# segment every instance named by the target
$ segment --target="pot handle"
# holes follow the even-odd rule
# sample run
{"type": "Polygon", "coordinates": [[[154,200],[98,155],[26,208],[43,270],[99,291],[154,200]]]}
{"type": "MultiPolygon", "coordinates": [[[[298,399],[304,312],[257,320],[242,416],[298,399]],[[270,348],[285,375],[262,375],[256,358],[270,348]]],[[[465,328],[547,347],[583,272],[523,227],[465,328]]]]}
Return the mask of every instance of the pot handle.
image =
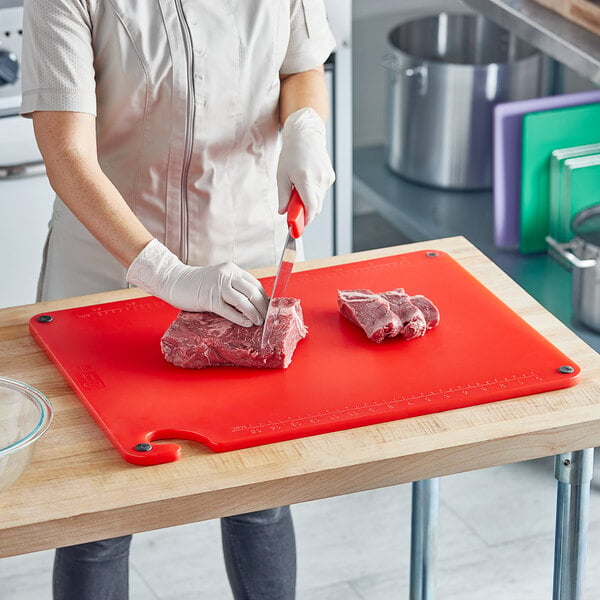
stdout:
{"type": "Polygon", "coordinates": [[[405,75],[409,77],[416,76],[425,76],[427,73],[427,67],[423,65],[412,67],[401,67],[395,54],[390,53],[383,56],[380,60],[380,65],[388,69],[405,75]]]}
{"type": "Polygon", "coordinates": [[[566,243],[564,244],[560,244],[550,236],[546,236],[545,240],[552,250],[555,252],[570,265],[577,268],[582,269],[592,268],[597,266],[597,259],[581,259],[572,253],[570,244],[566,243]]]}
{"type": "Polygon", "coordinates": [[[383,67],[407,77],[418,77],[419,93],[420,95],[424,95],[427,91],[428,81],[428,69],[426,65],[422,65],[414,67],[401,67],[397,58],[397,56],[392,53],[388,53],[380,59],[380,63],[383,67]]]}
{"type": "Polygon", "coordinates": [[[405,70],[400,67],[396,55],[389,53],[380,58],[380,65],[390,70],[397,72],[402,72],[405,70]]]}

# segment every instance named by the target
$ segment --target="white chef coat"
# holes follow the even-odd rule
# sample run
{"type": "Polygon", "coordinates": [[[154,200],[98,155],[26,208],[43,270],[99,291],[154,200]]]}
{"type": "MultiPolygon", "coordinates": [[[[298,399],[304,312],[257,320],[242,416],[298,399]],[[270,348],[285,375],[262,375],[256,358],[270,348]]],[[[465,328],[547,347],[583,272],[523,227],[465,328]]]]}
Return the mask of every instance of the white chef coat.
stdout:
{"type": "MultiPolygon", "coordinates": [[[[335,45],[321,0],[24,0],[22,114],[27,116],[37,110],[60,110],[96,115],[99,164],[149,231],[188,264],[205,265],[231,261],[245,268],[276,264],[284,242],[286,220],[277,213],[276,171],[278,147],[279,75],[305,71],[324,63],[335,45]]],[[[64,204],[57,198],[47,243],[41,297],[47,299],[126,287],[124,269],[98,244],[64,204]]]]}

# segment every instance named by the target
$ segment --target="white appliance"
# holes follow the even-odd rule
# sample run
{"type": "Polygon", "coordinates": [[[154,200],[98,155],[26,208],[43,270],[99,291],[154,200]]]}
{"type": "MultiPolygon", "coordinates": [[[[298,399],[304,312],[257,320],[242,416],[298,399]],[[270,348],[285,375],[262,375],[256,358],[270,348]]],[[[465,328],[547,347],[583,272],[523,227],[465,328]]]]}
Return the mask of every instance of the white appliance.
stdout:
{"type": "Polygon", "coordinates": [[[43,249],[54,196],[46,177],[41,158],[35,142],[31,121],[19,116],[20,94],[19,73],[20,65],[22,28],[22,1],[0,0],[0,308],[35,302],[37,282],[42,260],[43,249]]]}
{"type": "MultiPolygon", "coordinates": [[[[22,0],[0,0],[0,308],[35,302],[38,275],[40,270],[47,227],[51,214],[54,194],[49,185],[35,140],[31,121],[18,115],[21,97],[19,78],[22,31],[22,0]]],[[[304,238],[305,258],[310,259],[352,252],[352,174],[351,45],[351,0],[326,0],[329,21],[338,46],[326,65],[326,75],[331,102],[331,115],[328,127],[328,145],[336,173],[336,181],[329,192],[321,216],[306,231],[304,238]]]]}

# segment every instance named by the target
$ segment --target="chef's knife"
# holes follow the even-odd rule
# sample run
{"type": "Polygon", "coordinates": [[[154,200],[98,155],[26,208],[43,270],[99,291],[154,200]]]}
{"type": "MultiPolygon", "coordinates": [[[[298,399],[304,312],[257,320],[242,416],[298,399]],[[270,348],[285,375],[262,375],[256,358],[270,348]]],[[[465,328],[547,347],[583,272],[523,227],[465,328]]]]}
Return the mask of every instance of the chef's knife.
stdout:
{"type": "Polygon", "coordinates": [[[261,342],[261,348],[264,348],[273,330],[277,318],[276,309],[273,305],[273,299],[277,297],[283,297],[290,276],[293,268],[296,256],[296,239],[300,237],[304,231],[305,219],[305,212],[303,203],[295,187],[291,194],[287,212],[287,221],[289,230],[286,241],[278,268],[276,276],[264,321],[263,332],[261,342]]]}

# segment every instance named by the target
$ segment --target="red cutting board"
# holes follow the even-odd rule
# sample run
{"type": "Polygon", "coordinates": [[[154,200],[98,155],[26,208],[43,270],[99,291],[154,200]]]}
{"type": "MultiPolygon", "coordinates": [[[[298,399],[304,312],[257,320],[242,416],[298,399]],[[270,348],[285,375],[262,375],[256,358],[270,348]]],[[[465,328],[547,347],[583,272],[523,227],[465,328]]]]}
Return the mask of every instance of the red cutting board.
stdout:
{"type": "MultiPolygon", "coordinates": [[[[29,329],[122,456],[131,463],[148,465],[177,460],[181,449],[175,442],[151,444],[155,440],[192,439],[216,451],[225,451],[474,405],[566,387],[574,384],[581,369],[525,322],[448,255],[438,251],[423,251],[295,273],[291,276],[286,295],[300,298],[309,334],[298,345],[290,367],[278,370],[221,367],[187,371],[163,360],[158,341],[178,312],[157,298],[149,297],[52,312],[50,320],[33,316],[29,329]],[[442,318],[439,326],[416,340],[389,339],[378,345],[367,340],[362,331],[339,315],[337,304],[337,289],[369,288],[378,293],[403,286],[410,294],[424,294],[438,306],[442,318]],[[145,443],[148,451],[135,450],[139,443],[145,443]]],[[[262,280],[269,291],[273,278],[262,280]]]]}

